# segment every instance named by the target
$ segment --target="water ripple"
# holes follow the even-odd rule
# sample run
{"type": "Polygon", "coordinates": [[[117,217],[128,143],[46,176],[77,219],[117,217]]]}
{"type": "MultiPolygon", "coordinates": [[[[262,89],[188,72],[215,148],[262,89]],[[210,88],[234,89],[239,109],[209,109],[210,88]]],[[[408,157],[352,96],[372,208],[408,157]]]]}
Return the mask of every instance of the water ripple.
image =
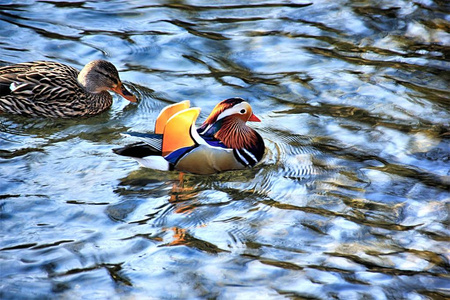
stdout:
{"type": "Polygon", "coordinates": [[[89,119],[67,120],[40,120],[0,114],[0,238],[2,298],[149,298],[235,298],[394,299],[448,298],[449,135],[448,50],[449,42],[448,5],[442,1],[320,1],[291,3],[265,0],[253,3],[197,1],[84,1],[66,2],[47,0],[0,4],[0,60],[2,65],[41,59],[56,60],[79,68],[92,59],[107,59],[118,67],[121,78],[140,101],[133,105],[115,95],[111,110],[89,119]],[[155,171],[139,167],[135,162],[117,157],[110,150],[127,141],[119,133],[130,130],[150,132],[162,107],[187,99],[203,109],[198,121],[203,121],[217,102],[236,95],[246,99],[263,122],[248,124],[263,135],[267,150],[262,162],[254,168],[208,176],[155,171]]]}

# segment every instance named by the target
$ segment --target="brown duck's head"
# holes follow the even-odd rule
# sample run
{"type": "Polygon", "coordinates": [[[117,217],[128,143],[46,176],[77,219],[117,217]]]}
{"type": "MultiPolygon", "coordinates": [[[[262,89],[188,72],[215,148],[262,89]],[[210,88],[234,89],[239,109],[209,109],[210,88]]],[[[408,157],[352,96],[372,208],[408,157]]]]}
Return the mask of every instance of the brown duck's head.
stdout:
{"type": "Polygon", "coordinates": [[[205,121],[203,125],[208,124],[206,125],[212,124],[219,120],[229,116],[233,116],[245,122],[249,121],[258,122],[262,122],[257,116],[253,114],[252,109],[249,103],[247,103],[244,99],[237,97],[234,98],[231,98],[224,100],[217,104],[211,113],[205,121]]]}
{"type": "Polygon", "coordinates": [[[118,72],[114,65],[104,60],[95,60],[88,63],[81,71],[78,76],[78,80],[81,85],[89,92],[94,93],[99,93],[103,91],[109,90],[114,92],[120,95],[131,102],[137,102],[136,97],[128,91],[122,83],[119,76],[118,72]]]}

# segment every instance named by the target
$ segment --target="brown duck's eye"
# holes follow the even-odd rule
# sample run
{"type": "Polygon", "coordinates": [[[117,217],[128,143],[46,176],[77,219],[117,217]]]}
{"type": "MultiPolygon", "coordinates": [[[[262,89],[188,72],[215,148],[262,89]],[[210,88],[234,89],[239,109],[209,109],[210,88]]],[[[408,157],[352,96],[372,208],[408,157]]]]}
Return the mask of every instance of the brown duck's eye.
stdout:
{"type": "Polygon", "coordinates": [[[96,72],[107,78],[116,84],[120,83],[118,81],[118,79],[117,79],[110,75],[110,74],[98,71],[96,72]]]}
{"type": "Polygon", "coordinates": [[[245,114],[246,112],[246,110],[245,109],[241,109],[240,112],[241,114],[245,114]]]}

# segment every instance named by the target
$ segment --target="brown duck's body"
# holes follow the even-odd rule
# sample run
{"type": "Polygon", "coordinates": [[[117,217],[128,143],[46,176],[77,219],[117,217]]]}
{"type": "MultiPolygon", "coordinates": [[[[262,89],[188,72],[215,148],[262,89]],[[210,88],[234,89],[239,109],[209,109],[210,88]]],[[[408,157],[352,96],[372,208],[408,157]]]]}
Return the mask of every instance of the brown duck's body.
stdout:
{"type": "Polygon", "coordinates": [[[129,101],[135,102],[136,98],[123,87],[115,67],[107,61],[97,60],[86,65],[81,72],[74,68],[57,62],[39,61],[17,64],[0,68],[0,112],[37,117],[64,118],[78,117],[94,115],[103,112],[112,105],[112,97],[108,91],[109,90],[119,93],[129,101]]]}

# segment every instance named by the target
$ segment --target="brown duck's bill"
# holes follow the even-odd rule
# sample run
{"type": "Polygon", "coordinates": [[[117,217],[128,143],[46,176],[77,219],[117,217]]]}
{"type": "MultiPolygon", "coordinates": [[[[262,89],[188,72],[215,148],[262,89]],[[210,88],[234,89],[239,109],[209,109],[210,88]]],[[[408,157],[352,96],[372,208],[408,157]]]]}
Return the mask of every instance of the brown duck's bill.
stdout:
{"type": "Polygon", "coordinates": [[[116,88],[112,89],[113,91],[117,93],[123,97],[127,100],[131,102],[137,102],[137,98],[133,94],[128,91],[122,83],[120,83],[116,88]]]}

